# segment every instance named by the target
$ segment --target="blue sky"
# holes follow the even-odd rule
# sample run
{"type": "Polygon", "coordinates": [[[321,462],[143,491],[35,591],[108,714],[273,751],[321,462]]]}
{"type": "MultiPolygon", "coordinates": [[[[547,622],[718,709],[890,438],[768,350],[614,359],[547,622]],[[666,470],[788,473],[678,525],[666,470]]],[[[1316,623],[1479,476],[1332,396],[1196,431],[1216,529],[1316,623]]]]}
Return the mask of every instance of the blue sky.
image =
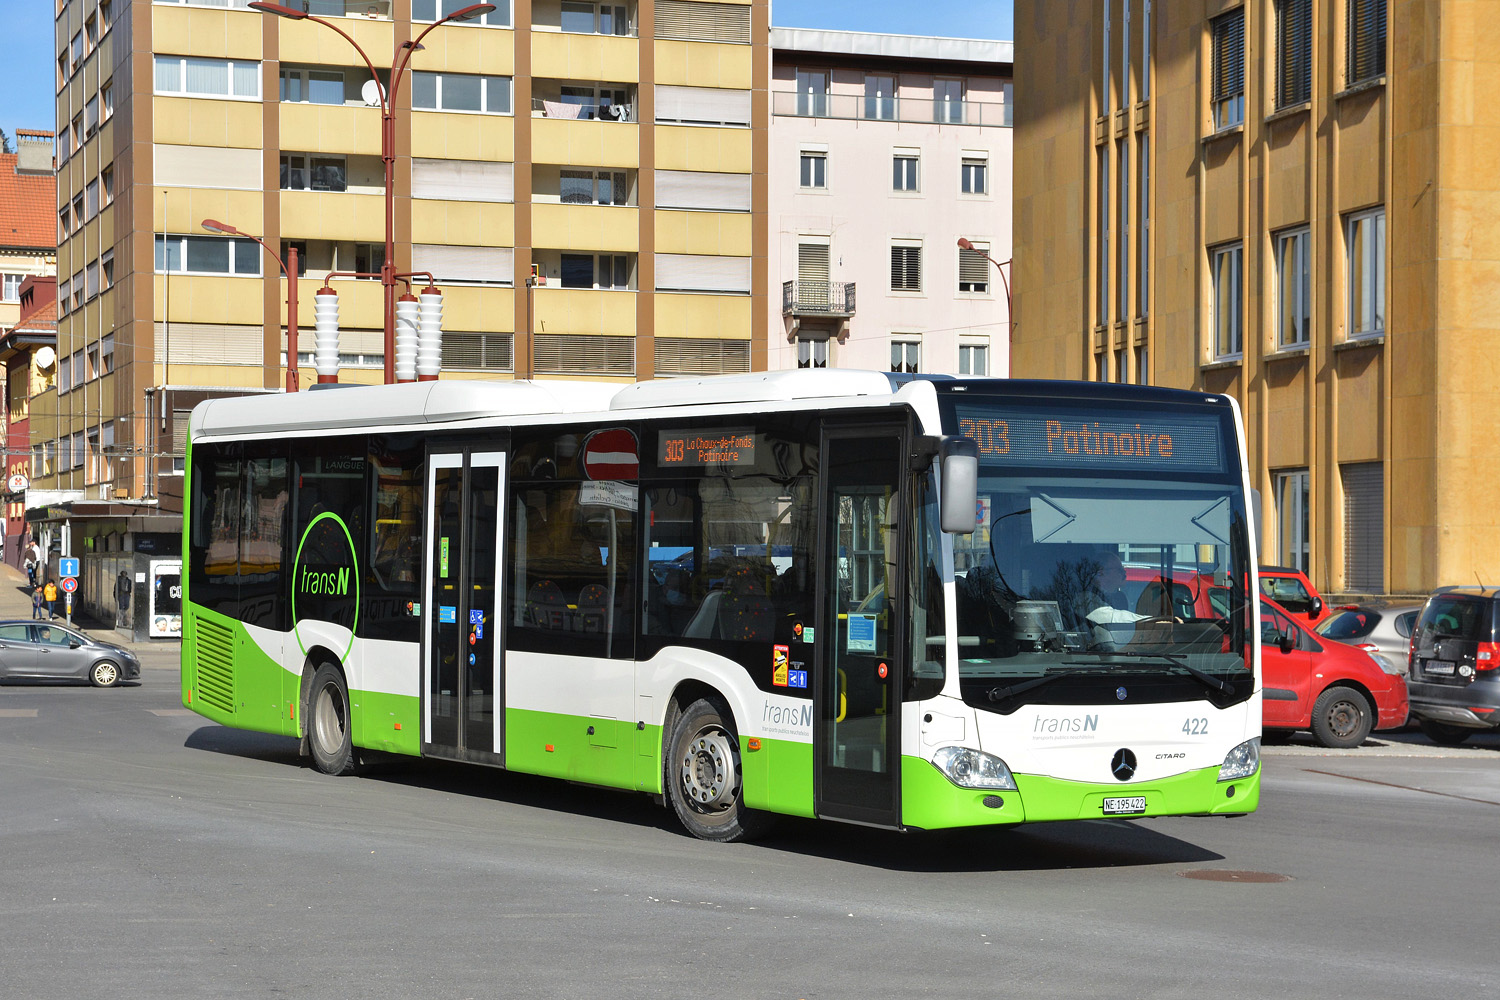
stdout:
{"type": "MultiPolygon", "coordinates": [[[[1013,36],[1013,0],[885,0],[773,0],[772,22],[775,26],[817,28],[1010,40],[1013,36]]],[[[13,139],[17,128],[51,130],[54,126],[54,4],[48,0],[0,0],[8,35],[5,58],[0,58],[0,127],[13,139]]]]}

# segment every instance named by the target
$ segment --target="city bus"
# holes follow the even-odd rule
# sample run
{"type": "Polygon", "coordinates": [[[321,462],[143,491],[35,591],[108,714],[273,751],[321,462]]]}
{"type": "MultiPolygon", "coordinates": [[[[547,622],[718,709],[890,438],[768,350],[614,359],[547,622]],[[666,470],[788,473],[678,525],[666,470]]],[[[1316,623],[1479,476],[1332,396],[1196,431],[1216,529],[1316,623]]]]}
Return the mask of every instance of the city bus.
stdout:
{"type": "Polygon", "coordinates": [[[442,381],[209,400],[192,412],[188,446],[181,690],[183,705],[221,725],[296,737],[318,771],[345,775],[389,754],[467,762],[653,795],[700,839],[739,841],[783,814],[910,830],[1115,817],[1248,813],[1259,803],[1261,698],[1255,572],[1241,416],[1231,397],[1140,386],[803,370],[635,383],[442,381]],[[1129,608],[1115,580],[1124,566],[1140,596],[1129,608]]]}

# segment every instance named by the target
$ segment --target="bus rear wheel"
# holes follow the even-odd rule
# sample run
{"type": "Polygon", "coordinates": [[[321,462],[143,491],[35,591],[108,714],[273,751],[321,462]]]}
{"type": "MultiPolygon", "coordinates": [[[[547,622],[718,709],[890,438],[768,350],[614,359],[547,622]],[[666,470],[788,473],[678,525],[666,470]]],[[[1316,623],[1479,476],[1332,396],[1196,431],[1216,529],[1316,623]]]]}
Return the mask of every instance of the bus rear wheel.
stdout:
{"type": "Polygon", "coordinates": [[[317,669],[313,677],[308,700],[307,730],[310,753],[317,769],[328,775],[345,775],[354,773],[357,761],[353,751],[348,693],[342,673],[331,665],[324,664],[317,669]]]}
{"type": "Polygon", "coordinates": [[[744,806],[742,798],[739,744],[729,711],[715,700],[700,699],[690,704],[678,717],[672,729],[666,772],[669,794],[676,814],[689,832],[699,839],[717,842],[734,842],[749,839],[761,833],[768,824],[763,815],[744,806]]]}

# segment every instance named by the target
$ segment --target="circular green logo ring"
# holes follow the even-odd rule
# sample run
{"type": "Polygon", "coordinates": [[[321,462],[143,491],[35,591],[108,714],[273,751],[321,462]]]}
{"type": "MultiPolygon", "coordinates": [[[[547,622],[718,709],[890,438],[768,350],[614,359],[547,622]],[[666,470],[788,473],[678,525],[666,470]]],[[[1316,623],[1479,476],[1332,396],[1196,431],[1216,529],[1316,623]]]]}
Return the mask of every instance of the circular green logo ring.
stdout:
{"type": "Polygon", "coordinates": [[[333,520],[342,531],[349,546],[355,586],[355,612],[354,621],[350,628],[351,634],[348,645],[340,657],[346,661],[352,648],[355,630],[357,629],[360,601],[360,586],[357,556],[351,534],[346,524],[335,513],[326,511],[315,517],[307,526],[300,541],[294,562],[292,596],[291,604],[293,621],[293,631],[304,657],[308,651],[301,637],[297,627],[300,623],[297,611],[297,571],[301,565],[302,550],[313,528],[325,518],[333,520]]]}

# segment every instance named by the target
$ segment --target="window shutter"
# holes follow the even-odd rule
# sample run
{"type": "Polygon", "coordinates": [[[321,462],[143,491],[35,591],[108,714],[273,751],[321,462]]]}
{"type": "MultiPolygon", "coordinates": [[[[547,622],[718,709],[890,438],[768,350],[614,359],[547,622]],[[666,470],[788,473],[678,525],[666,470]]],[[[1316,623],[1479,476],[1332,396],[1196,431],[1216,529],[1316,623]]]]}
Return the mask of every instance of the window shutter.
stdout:
{"type": "Polygon", "coordinates": [[[828,282],[830,277],[830,248],[827,242],[816,243],[803,242],[798,245],[798,282],[828,282]]]}
{"type": "Polygon", "coordinates": [[[514,201],[514,163],[508,162],[476,161],[412,158],[412,197],[439,200],[502,202],[508,203],[514,201]]]}
{"type": "Polygon", "coordinates": [[[1341,465],[1340,469],[1344,496],[1345,588],[1359,592],[1378,593],[1383,592],[1383,538],[1384,516],[1383,489],[1383,465],[1378,462],[1341,465]]]}
{"type": "Polygon", "coordinates": [[[988,290],[991,264],[981,251],[987,252],[988,245],[975,244],[976,250],[959,249],[959,274],[960,290],[980,292],[988,290]]]}
{"type": "Polygon", "coordinates": [[[1212,20],[1213,44],[1213,99],[1217,101],[1242,94],[1244,90],[1244,8],[1240,7],[1212,20]]]}
{"type": "Polygon", "coordinates": [[[751,91],[734,89],[655,85],[656,121],[704,124],[749,125],[751,118],[751,91]]]}
{"type": "Polygon", "coordinates": [[[1277,57],[1277,108],[1287,107],[1302,103],[1311,98],[1311,0],[1279,0],[1276,10],[1277,57]]]}
{"type": "Polygon", "coordinates": [[[513,371],[513,335],[509,333],[482,333],[445,331],[442,338],[441,351],[441,365],[444,370],[476,370],[513,371]]]}
{"type": "Polygon", "coordinates": [[[259,326],[173,322],[168,329],[158,321],[155,325],[155,351],[157,363],[166,364],[169,352],[171,363],[262,366],[263,362],[263,348],[264,330],[259,326]]]}
{"type": "Polygon", "coordinates": [[[750,44],[750,7],[738,4],[706,2],[694,0],[657,0],[654,4],[655,38],[750,44]]]}
{"type": "Polygon", "coordinates": [[[751,257],[672,254],[655,254],[656,291],[703,291],[737,293],[748,293],[751,288],[751,257]]]}
{"type": "MultiPolygon", "coordinates": [[[[153,148],[153,168],[154,184],[161,186],[201,186],[207,178],[212,178],[212,187],[260,191],[265,186],[261,150],[217,147],[156,144],[153,148]]],[[[271,185],[277,184],[273,176],[271,185]]]]}
{"type": "Polygon", "coordinates": [[[634,337],[579,334],[537,334],[534,338],[534,372],[541,374],[572,374],[581,373],[628,376],[635,375],[634,337]]]}
{"type": "Polygon", "coordinates": [[[1382,75],[1385,71],[1385,59],[1387,20],[1387,0],[1347,0],[1346,43],[1346,86],[1382,75]]]}
{"type": "Polygon", "coordinates": [[[921,247],[917,245],[892,245],[891,250],[891,289],[895,291],[921,291],[921,247]]]}
{"type": "Polygon", "coordinates": [[[695,376],[750,372],[750,342],[746,340],[729,340],[659,337],[655,339],[655,376],[695,376]]]}
{"type": "Polygon", "coordinates": [[[413,244],[412,249],[413,270],[431,272],[437,282],[466,282],[509,285],[513,283],[513,249],[506,247],[478,247],[413,244]]]}
{"type": "Polygon", "coordinates": [[[656,172],[656,207],[662,208],[749,212],[752,206],[751,178],[749,174],[664,170],[656,172]]]}

